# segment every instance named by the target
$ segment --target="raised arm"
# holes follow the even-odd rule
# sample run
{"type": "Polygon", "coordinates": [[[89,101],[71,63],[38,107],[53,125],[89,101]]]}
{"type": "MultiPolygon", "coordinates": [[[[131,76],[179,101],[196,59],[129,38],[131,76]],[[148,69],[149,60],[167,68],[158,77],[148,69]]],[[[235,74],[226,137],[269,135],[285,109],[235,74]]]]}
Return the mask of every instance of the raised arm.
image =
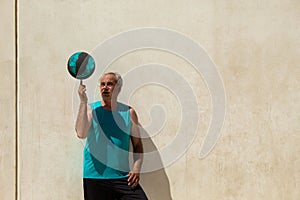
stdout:
{"type": "Polygon", "coordinates": [[[80,104],[76,122],[75,127],[76,133],[77,131],[77,136],[82,139],[86,138],[88,134],[89,129],[91,125],[92,114],[90,106],[88,105],[88,101],[86,93],[86,86],[81,84],[83,83],[81,82],[78,89],[78,93],[80,98],[80,104]]]}
{"type": "Polygon", "coordinates": [[[131,135],[131,141],[133,146],[134,158],[133,157],[134,160],[133,167],[129,174],[128,181],[128,185],[132,186],[130,187],[135,187],[138,185],[140,178],[140,173],[143,160],[143,146],[142,141],[140,137],[139,124],[137,115],[133,108],[130,108],[130,115],[132,120],[131,135]]]}

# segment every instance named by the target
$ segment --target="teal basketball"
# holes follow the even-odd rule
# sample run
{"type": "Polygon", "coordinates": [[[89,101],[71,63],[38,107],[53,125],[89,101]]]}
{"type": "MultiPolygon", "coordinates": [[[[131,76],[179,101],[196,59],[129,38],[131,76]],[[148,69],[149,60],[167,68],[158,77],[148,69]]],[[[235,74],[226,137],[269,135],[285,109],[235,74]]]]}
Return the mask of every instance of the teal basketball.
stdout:
{"type": "Polygon", "coordinates": [[[76,52],[69,58],[67,66],[69,72],[71,76],[77,79],[81,79],[79,80],[85,79],[91,76],[93,73],[95,69],[95,62],[93,57],[87,53],[85,52],[76,52]]]}

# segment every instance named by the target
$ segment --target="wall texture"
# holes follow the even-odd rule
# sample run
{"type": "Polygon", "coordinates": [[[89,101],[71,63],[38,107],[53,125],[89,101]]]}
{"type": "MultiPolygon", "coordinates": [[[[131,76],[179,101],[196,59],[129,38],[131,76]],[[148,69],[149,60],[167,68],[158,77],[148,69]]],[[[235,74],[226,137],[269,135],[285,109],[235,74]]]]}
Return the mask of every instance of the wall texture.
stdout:
{"type": "MultiPolygon", "coordinates": [[[[18,0],[19,29],[19,48],[18,83],[15,79],[15,4],[7,0],[2,0],[0,8],[0,58],[2,77],[0,87],[1,91],[0,138],[1,149],[0,160],[0,199],[14,200],[17,186],[18,199],[83,199],[81,174],[83,141],[77,139],[74,130],[74,121],[73,96],[78,82],[69,76],[66,69],[67,58],[74,52],[80,50],[91,51],[101,42],[118,33],[140,27],[159,27],[171,29],[185,34],[203,47],[216,65],[222,79],[226,93],[226,116],[221,136],[212,152],[203,159],[199,159],[199,151],[209,126],[212,108],[209,92],[202,77],[197,74],[189,63],[175,55],[157,50],[149,50],[137,51],[121,57],[108,67],[112,70],[116,70],[124,75],[134,67],[146,63],[163,63],[181,74],[195,92],[201,116],[195,140],[185,154],[175,162],[164,169],[144,174],[142,178],[142,184],[150,199],[158,200],[173,199],[177,200],[186,199],[291,199],[295,200],[300,198],[300,103],[300,66],[300,2],[296,0],[282,1],[277,0],[231,1],[184,1],[176,0],[152,1],[88,0],[82,1],[60,0],[43,1],[33,0],[18,0]],[[19,88],[18,138],[15,137],[15,87],[16,83],[19,88]],[[15,146],[18,141],[18,168],[15,165],[15,146]],[[15,170],[18,169],[18,183],[15,183],[15,170]]],[[[148,151],[164,148],[174,136],[180,121],[180,106],[173,95],[157,85],[141,87],[133,94],[130,103],[137,111],[143,126],[151,122],[148,112],[153,104],[165,104],[166,122],[160,134],[144,141],[148,151]]]]}
{"type": "Polygon", "coordinates": [[[15,8],[14,1],[5,0],[0,2],[0,28],[1,32],[0,43],[0,71],[1,75],[0,86],[0,100],[1,104],[0,121],[0,199],[15,199],[15,193],[16,158],[15,131],[16,123],[15,88],[16,84],[15,75],[15,8]]]}

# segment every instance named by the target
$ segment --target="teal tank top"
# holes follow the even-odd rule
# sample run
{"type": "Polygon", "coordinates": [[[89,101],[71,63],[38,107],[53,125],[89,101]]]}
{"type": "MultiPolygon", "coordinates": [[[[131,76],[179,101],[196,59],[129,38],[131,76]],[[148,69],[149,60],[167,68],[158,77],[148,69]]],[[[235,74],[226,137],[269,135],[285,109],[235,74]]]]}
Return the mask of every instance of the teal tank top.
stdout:
{"type": "Polygon", "coordinates": [[[110,111],[103,108],[100,101],[89,104],[91,105],[92,111],[92,122],[86,141],[85,147],[84,149],[83,178],[106,179],[114,179],[127,177],[130,170],[129,165],[129,157],[130,133],[131,125],[130,110],[129,106],[119,102],[116,111],[110,111]]]}

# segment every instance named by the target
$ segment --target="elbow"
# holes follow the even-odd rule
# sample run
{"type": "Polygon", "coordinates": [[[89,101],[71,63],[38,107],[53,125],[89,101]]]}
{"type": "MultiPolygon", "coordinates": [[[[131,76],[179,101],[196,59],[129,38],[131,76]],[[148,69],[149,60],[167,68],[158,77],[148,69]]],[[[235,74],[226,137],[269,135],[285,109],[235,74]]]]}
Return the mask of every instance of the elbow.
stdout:
{"type": "Polygon", "coordinates": [[[83,132],[76,130],[77,136],[79,139],[85,139],[87,134],[84,134],[83,132]]]}
{"type": "Polygon", "coordinates": [[[77,133],[77,137],[80,139],[85,139],[87,137],[83,135],[77,133]]]}

